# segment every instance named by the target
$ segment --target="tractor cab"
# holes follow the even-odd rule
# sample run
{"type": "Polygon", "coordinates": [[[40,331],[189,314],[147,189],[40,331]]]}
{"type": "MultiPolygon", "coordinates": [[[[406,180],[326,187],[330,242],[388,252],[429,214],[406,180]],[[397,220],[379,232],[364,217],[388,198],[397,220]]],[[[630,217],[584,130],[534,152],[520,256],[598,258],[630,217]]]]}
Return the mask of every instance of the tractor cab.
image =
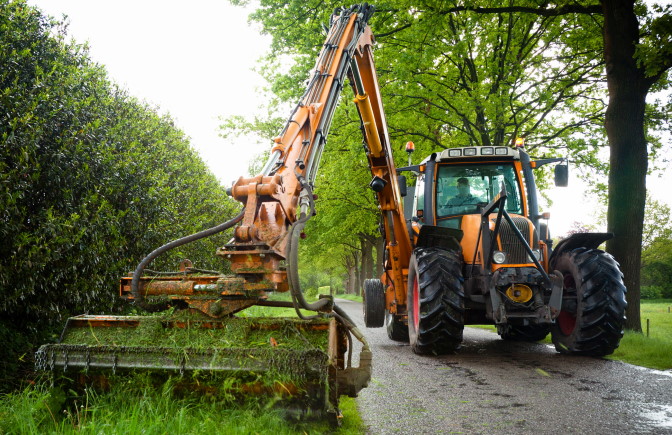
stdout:
{"type": "Polygon", "coordinates": [[[420,224],[431,224],[443,227],[459,229],[461,217],[470,214],[480,214],[480,208],[491,202],[500,192],[503,183],[508,193],[506,208],[509,213],[524,215],[527,211],[524,201],[519,152],[509,147],[466,147],[449,149],[429,157],[418,166],[421,172],[418,177],[413,204],[413,215],[420,224]],[[432,219],[426,219],[430,210],[432,219]]]}
{"type": "MultiPolygon", "coordinates": [[[[532,169],[548,163],[559,163],[563,159],[532,160],[521,148],[501,147],[478,147],[451,148],[431,155],[418,165],[398,169],[398,171],[414,170],[418,175],[413,197],[405,203],[410,224],[412,240],[416,243],[422,226],[428,226],[458,230],[467,235],[462,247],[465,252],[465,263],[482,263],[476,258],[466,258],[467,251],[472,257],[477,240],[472,240],[469,235],[478,233],[482,220],[481,215],[485,207],[494,203],[504,191],[507,199],[500,202],[535,253],[546,249],[543,245],[550,247],[551,242],[546,222],[539,222],[545,216],[538,212],[536,186],[532,169]]],[[[566,165],[556,165],[556,185],[566,185],[566,165]]],[[[493,231],[499,210],[496,206],[491,209],[492,218],[489,226],[493,231]]],[[[529,263],[521,251],[520,255],[509,256],[509,259],[517,258],[521,263],[529,263]]],[[[511,242],[512,246],[517,243],[512,235],[511,242]]],[[[510,230],[505,222],[503,230],[510,230]]],[[[544,251],[544,256],[551,254],[544,251]]]]}

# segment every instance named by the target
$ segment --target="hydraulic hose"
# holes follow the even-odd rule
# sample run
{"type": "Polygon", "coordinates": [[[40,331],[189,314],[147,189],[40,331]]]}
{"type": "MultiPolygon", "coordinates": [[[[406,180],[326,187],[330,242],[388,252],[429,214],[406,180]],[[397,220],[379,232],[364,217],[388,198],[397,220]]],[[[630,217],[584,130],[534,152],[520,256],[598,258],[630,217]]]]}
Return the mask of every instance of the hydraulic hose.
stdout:
{"type": "Polygon", "coordinates": [[[298,244],[301,232],[309,216],[305,216],[296,221],[290,229],[291,233],[288,245],[288,260],[289,264],[288,273],[288,278],[292,295],[297,302],[300,308],[312,311],[321,311],[333,302],[329,299],[321,299],[313,303],[308,303],[305,298],[301,290],[298,272],[298,244]]]}
{"type": "Polygon", "coordinates": [[[308,200],[309,209],[307,213],[301,213],[300,217],[289,227],[289,241],[287,247],[287,258],[289,265],[287,275],[292,298],[296,303],[295,308],[299,317],[304,318],[299,309],[301,308],[312,311],[323,311],[333,302],[329,299],[321,299],[313,303],[308,303],[305,298],[301,290],[298,269],[298,245],[300,236],[305,224],[314,215],[314,203],[312,190],[303,177],[295,171],[296,175],[306,193],[304,197],[308,200]]]}
{"type": "MultiPolygon", "coordinates": [[[[330,308],[332,312],[328,314],[337,318],[363,345],[363,350],[369,350],[369,345],[363,334],[357,327],[355,323],[342,308],[333,303],[332,299],[321,299],[313,303],[308,303],[305,298],[301,289],[300,284],[298,270],[298,245],[301,233],[306,223],[314,214],[314,202],[311,188],[308,183],[303,182],[302,187],[306,190],[310,208],[308,212],[301,215],[292,225],[289,230],[290,237],[287,248],[287,257],[289,265],[287,273],[293,304],[298,316],[303,319],[310,319],[318,316],[305,317],[299,310],[304,309],[312,311],[323,311],[330,308]]],[[[304,181],[304,179],[296,174],[300,181],[304,181]]]]}
{"type": "Polygon", "coordinates": [[[335,313],[343,319],[346,326],[350,331],[363,345],[363,350],[369,350],[369,346],[368,342],[361,331],[359,330],[354,322],[340,306],[334,305],[333,309],[335,313]]]}
{"type": "Polygon", "coordinates": [[[139,281],[147,265],[157,257],[169,250],[186,244],[221,232],[231,227],[240,221],[244,215],[245,209],[243,208],[235,217],[230,220],[216,226],[182,238],[174,240],[154,250],[140,262],[134,271],[131,283],[131,292],[137,305],[147,310],[149,307],[144,301],[144,297],[139,290],[139,281]]]}

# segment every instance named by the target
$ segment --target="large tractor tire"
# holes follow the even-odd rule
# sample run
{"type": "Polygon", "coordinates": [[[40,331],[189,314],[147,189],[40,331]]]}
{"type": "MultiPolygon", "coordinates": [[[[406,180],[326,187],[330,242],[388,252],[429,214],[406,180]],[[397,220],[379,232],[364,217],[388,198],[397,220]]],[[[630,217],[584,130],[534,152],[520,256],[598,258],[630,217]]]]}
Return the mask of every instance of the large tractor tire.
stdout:
{"type": "Polygon", "coordinates": [[[546,324],[518,325],[509,325],[498,326],[498,333],[502,339],[508,341],[531,342],[535,342],[543,340],[550,332],[550,326],[546,324]]]}
{"type": "Polygon", "coordinates": [[[385,291],[382,282],[378,279],[367,279],[364,283],[364,318],[365,326],[369,328],[375,328],[384,326],[385,318],[385,291]]]}
{"type": "Polygon", "coordinates": [[[385,324],[387,332],[388,338],[395,341],[404,342],[409,342],[408,326],[404,322],[404,321],[388,311],[386,311],[385,320],[385,324]]]}
{"type": "Polygon", "coordinates": [[[581,247],[562,254],[551,265],[552,269],[560,271],[564,276],[563,302],[560,314],[551,328],[553,342],[558,352],[594,356],[602,356],[611,354],[618,347],[623,334],[625,319],[625,312],[627,305],[625,297],[626,289],[623,283],[623,277],[618,264],[612,256],[600,250],[581,247]]]}
{"type": "Polygon", "coordinates": [[[461,269],[463,256],[459,250],[446,250],[438,248],[416,248],[411,259],[408,281],[409,285],[407,302],[409,342],[414,352],[420,354],[444,354],[453,352],[459,348],[463,339],[464,319],[464,293],[462,284],[463,280],[461,269]]]}

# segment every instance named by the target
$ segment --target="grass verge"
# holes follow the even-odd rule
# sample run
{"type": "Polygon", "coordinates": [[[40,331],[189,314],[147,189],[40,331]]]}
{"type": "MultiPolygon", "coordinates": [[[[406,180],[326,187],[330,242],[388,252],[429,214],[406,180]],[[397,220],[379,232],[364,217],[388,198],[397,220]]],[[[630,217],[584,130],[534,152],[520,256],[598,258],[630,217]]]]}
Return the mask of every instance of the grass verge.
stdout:
{"type": "Polygon", "coordinates": [[[338,299],[344,299],[359,302],[363,302],[362,296],[360,296],[352,294],[337,294],[333,296],[338,299]]]}
{"type": "Polygon", "coordinates": [[[657,300],[641,300],[641,316],[644,333],[626,331],[619,347],[608,359],[619,360],[632,364],[660,370],[672,370],[672,313],[667,310],[672,311],[672,299],[661,299],[657,300]],[[646,336],[646,319],[649,319],[649,337],[646,336]]]}

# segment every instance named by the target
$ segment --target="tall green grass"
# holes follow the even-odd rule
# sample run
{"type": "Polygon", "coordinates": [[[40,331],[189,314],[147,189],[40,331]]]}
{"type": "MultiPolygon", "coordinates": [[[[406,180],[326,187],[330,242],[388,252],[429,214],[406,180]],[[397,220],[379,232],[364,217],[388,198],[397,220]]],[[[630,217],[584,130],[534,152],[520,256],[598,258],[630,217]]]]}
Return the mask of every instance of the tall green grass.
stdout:
{"type": "Polygon", "coordinates": [[[149,384],[144,384],[139,376],[133,382],[113,386],[110,391],[103,393],[88,390],[76,399],[66,398],[67,394],[58,388],[42,383],[11,394],[0,396],[0,433],[7,434],[68,433],[96,434],[203,434],[207,433],[252,434],[272,432],[276,434],[317,433],[337,433],[347,434],[363,432],[363,424],[357,412],[354,399],[345,398],[341,399],[341,408],[345,416],[342,426],[335,431],[328,423],[311,421],[295,422],[287,419],[283,410],[275,408],[267,402],[261,400],[243,405],[214,400],[206,395],[193,395],[189,397],[179,397],[175,395],[172,384],[168,382],[158,389],[149,384]]]}

